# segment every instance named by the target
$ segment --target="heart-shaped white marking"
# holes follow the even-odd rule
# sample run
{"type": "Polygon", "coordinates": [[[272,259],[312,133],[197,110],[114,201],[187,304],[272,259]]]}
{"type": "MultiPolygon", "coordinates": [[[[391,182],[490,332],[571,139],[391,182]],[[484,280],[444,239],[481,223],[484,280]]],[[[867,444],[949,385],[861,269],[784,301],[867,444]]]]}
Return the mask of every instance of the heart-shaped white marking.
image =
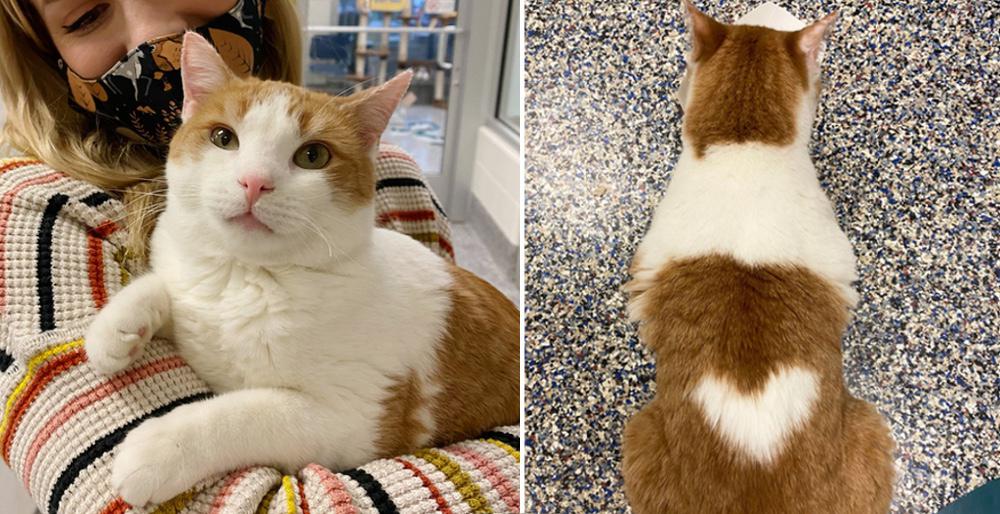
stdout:
{"type": "Polygon", "coordinates": [[[765,465],[770,464],[780,455],[787,437],[807,422],[818,395],[818,377],[811,371],[797,367],[790,367],[773,372],[762,389],[749,395],[742,394],[729,382],[710,373],[704,376],[690,396],[701,408],[709,425],[718,432],[728,443],[745,452],[752,458],[765,465]]]}

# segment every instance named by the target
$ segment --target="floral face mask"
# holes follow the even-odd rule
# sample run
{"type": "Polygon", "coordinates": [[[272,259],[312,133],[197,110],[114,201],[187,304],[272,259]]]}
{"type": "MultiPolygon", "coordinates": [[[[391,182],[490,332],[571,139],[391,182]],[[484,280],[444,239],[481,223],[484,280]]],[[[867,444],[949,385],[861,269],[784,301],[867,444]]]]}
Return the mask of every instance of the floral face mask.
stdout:
{"type": "MultiPolygon", "coordinates": [[[[184,32],[148,40],[132,50],[100,77],[95,79],[83,79],[59,59],[57,65],[68,81],[70,92],[70,104],[78,109],[97,116],[98,125],[111,126],[119,133],[131,139],[160,147],[166,147],[181,122],[180,114],[183,103],[183,93],[180,66],[181,47],[184,32]]],[[[237,4],[228,11],[205,25],[193,29],[213,44],[223,59],[237,75],[246,76],[259,72],[263,42],[263,16],[264,0],[237,0],[237,4]]]]}

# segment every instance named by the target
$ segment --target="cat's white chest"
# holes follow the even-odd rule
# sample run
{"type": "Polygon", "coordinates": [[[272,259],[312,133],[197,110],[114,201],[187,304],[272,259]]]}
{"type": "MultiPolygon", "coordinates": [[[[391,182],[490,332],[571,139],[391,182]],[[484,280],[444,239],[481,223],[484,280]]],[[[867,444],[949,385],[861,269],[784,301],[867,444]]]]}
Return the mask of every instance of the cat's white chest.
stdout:
{"type": "Polygon", "coordinates": [[[444,333],[450,302],[451,277],[444,261],[407,236],[376,229],[371,247],[348,260],[323,269],[293,265],[265,267],[245,264],[235,259],[200,255],[180,237],[169,237],[166,224],[154,236],[153,269],[167,287],[171,303],[171,326],[167,334],[196,373],[216,391],[274,387],[306,391],[319,397],[335,399],[346,391],[376,398],[395,378],[415,370],[419,376],[431,376],[435,367],[437,345],[444,333]]]}
{"type": "Polygon", "coordinates": [[[298,377],[307,372],[314,346],[324,343],[317,338],[337,337],[335,333],[323,329],[335,311],[335,299],[323,298],[322,276],[281,276],[257,269],[222,268],[212,273],[188,278],[186,283],[175,284],[173,294],[173,336],[181,352],[198,374],[217,390],[268,386],[291,387],[298,385],[298,377]]]}

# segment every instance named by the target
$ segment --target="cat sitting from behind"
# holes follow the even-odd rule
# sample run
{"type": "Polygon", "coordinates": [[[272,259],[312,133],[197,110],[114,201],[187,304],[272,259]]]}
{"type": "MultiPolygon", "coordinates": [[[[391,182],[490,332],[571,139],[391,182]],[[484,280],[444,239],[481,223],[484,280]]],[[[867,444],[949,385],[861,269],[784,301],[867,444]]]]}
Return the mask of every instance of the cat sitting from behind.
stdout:
{"type": "Polygon", "coordinates": [[[723,25],[686,3],[692,42],[682,136],[684,146],[667,190],[631,265],[629,314],[640,323],[640,338],[656,357],[656,397],[627,423],[623,443],[623,471],[626,493],[634,513],[819,514],[883,514],[889,511],[893,481],[893,444],[887,425],[871,404],[851,396],[844,383],[840,341],[858,297],[851,284],[856,278],[853,252],[820,185],[807,147],[819,95],[818,49],[835,16],[828,16],[795,33],[754,26],[723,25]]]}
{"type": "Polygon", "coordinates": [[[375,161],[380,137],[411,78],[407,72],[381,86],[349,97],[334,97],[287,84],[234,77],[210,44],[195,32],[186,34],[182,52],[183,124],[172,141],[167,162],[168,201],[151,240],[151,270],[115,295],[87,330],[85,347],[91,364],[108,375],[128,367],[154,334],[171,339],[191,366],[218,396],[179,407],[132,430],[115,453],[111,482],[115,490],[132,506],[167,500],[212,475],[251,465],[271,465],[292,472],[313,461],[341,471],[375,459],[472,437],[494,426],[519,422],[519,357],[518,312],[511,302],[486,282],[446,262],[410,237],[374,227],[375,161]]]}

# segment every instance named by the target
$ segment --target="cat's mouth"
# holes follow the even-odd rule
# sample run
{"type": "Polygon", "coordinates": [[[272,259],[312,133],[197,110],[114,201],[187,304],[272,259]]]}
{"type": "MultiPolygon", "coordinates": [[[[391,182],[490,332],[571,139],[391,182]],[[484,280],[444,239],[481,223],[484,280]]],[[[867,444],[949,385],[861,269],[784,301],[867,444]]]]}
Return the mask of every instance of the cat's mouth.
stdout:
{"type": "Polygon", "coordinates": [[[246,213],[230,218],[227,220],[251,231],[260,230],[270,233],[274,233],[272,229],[261,221],[251,212],[246,212],[246,213]]]}

